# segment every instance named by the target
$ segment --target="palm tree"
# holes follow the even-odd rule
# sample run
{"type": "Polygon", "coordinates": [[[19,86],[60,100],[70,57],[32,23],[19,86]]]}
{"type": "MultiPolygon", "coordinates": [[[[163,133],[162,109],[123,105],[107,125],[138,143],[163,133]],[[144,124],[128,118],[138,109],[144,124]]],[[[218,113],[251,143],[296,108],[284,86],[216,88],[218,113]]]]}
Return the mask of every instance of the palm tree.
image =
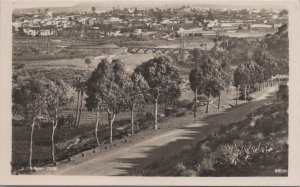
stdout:
{"type": "Polygon", "coordinates": [[[72,87],[77,93],[77,99],[76,114],[76,118],[75,127],[77,127],[79,116],[78,117],[79,109],[79,104],[81,89],[81,83],[82,85],[81,78],[82,80],[81,76],[76,76],[76,77],[72,85],[72,87]]]}
{"type": "Polygon", "coordinates": [[[83,81],[81,81],[79,87],[80,97],[81,95],[80,100],[80,105],[79,109],[80,108],[78,117],[78,121],[76,126],[78,127],[80,126],[80,122],[82,111],[83,104],[82,106],[83,101],[83,97],[85,89],[85,82],[83,81]]]}

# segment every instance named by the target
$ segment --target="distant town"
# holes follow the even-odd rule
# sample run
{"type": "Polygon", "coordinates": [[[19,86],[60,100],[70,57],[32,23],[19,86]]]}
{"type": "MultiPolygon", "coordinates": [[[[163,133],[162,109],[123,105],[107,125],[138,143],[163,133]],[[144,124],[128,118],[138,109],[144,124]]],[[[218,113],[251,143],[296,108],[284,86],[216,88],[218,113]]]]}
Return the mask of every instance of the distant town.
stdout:
{"type": "Polygon", "coordinates": [[[147,37],[153,39],[161,39],[172,40],[176,38],[187,36],[224,35],[232,33],[244,33],[265,31],[269,32],[276,31],[279,27],[288,22],[287,10],[269,9],[242,9],[238,10],[226,9],[195,8],[188,6],[183,6],[179,8],[157,9],[139,9],[135,7],[122,9],[118,8],[113,8],[109,11],[97,11],[96,7],[91,7],[90,11],[84,12],[75,11],[73,12],[56,12],[51,10],[51,8],[41,9],[28,13],[13,15],[13,26],[12,30],[14,35],[43,37],[44,36],[60,36],[80,38],[130,37],[134,38],[143,37],[147,37]]]}

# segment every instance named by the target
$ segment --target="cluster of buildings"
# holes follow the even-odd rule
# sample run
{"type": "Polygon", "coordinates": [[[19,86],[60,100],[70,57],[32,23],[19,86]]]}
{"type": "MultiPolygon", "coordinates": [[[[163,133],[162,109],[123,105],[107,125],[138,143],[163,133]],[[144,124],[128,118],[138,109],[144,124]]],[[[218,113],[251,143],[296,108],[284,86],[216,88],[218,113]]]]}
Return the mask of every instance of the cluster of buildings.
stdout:
{"type": "Polygon", "coordinates": [[[42,13],[30,14],[26,14],[14,16],[13,25],[13,32],[31,36],[49,36],[53,35],[58,36],[62,33],[67,32],[77,32],[79,37],[86,37],[90,36],[94,37],[127,36],[150,36],[154,38],[172,39],[172,37],[176,37],[192,35],[212,35],[219,34],[223,32],[235,32],[253,30],[276,29],[288,21],[287,13],[283,14],[281,10],[259,10],[253,9],[249,10],[207,9],[198,9],[184,6],[178,9],[163,9],[137,10],[136,8],[120,10],[121,9],[114,9],[108,12],[104,12],[98,13],[94,11],[87,13],[76,12],[62,13],[56,13],[49,10],[42,13]]]}

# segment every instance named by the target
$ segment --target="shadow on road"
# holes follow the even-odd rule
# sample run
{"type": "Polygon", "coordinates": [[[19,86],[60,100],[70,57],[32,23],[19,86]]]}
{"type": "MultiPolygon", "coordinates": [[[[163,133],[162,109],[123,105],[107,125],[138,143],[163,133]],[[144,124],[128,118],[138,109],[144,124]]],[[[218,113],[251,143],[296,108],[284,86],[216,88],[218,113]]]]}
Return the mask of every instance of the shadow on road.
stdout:
{"type": "MultiPolygon", "coordinates": [[[[122,155],[121,158],[114,159],[113,162],[119,163],[116,169],[120,172],[118,175],[125,176],[130,175],[132,171],[137,169],[143,166],[148,165],[154,162],[163,159],[167,159],[174,155],[178,154],[183,150],[190,146],[194,145],[200,141],[206,139],[207,137],[213,130],[222,125],[227,125],[233,122],[242,120],[256,108],[270,101],[274,98],[274,93],[270,93],[268,96],[263,99],[251,101],[251,102],[238,105],[231,108],[227,109],[220,113],[207,116],[193,124],[186,127],[178,128],[178,133],[173,135],[167,136],[164,138],[169,138],[167,143],[160,146],[147,146],[138,152],[139,157],[126,158],[126,155],[122,155]],[[176,139],[170,141],[169,139],[175,137],[176,139]]],[[[133,152],[135,152],[134,149],[133,147],[133,152]]]]}

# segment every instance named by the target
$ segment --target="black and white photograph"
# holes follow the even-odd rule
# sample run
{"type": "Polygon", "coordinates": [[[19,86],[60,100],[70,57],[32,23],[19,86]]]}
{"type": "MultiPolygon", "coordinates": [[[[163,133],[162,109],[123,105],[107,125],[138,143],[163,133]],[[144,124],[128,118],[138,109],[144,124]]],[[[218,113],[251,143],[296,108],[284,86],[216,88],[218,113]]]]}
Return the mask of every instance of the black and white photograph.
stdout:
{"type": "Polygon", "coordinates": [[[292,103],[291,87],[297,87],[297,79],[289,72],[297,72],[295,64],[291,66],[291,50],[298,51],[291,46],[291,19],[300,20],[291,15],[293,11],[299,11],[299,1],[215,1],[179,0],[173,1],[119,0],[79,1],[32,1],[19,0],[10,2],[10,15],[5,20],[9,38],[6,43],[1,42],[1,49],[7,44],[11,48],[4,72],[9,72],[7,86],[0,91],[8,90],[10,97],[7,101],[8,121],[1,135],[9,133],[5,147],[9,147],[7,164],[10,177],[22,177],[65,176],[74,178],[98,176],[97,184],[101,184],[99,177],[110,176],[109,180],[114,181],[114,177],[125,178],[132,181],[146,177],[172,178],[189,180],[211,178],[262,177],[287,180],[300,170],[290,158],[297,158],[295,151],[299,151],[299,121],[295,121],[295,111],[291,111],[291,105],[299,105],[299,98],[292,103]]]}

